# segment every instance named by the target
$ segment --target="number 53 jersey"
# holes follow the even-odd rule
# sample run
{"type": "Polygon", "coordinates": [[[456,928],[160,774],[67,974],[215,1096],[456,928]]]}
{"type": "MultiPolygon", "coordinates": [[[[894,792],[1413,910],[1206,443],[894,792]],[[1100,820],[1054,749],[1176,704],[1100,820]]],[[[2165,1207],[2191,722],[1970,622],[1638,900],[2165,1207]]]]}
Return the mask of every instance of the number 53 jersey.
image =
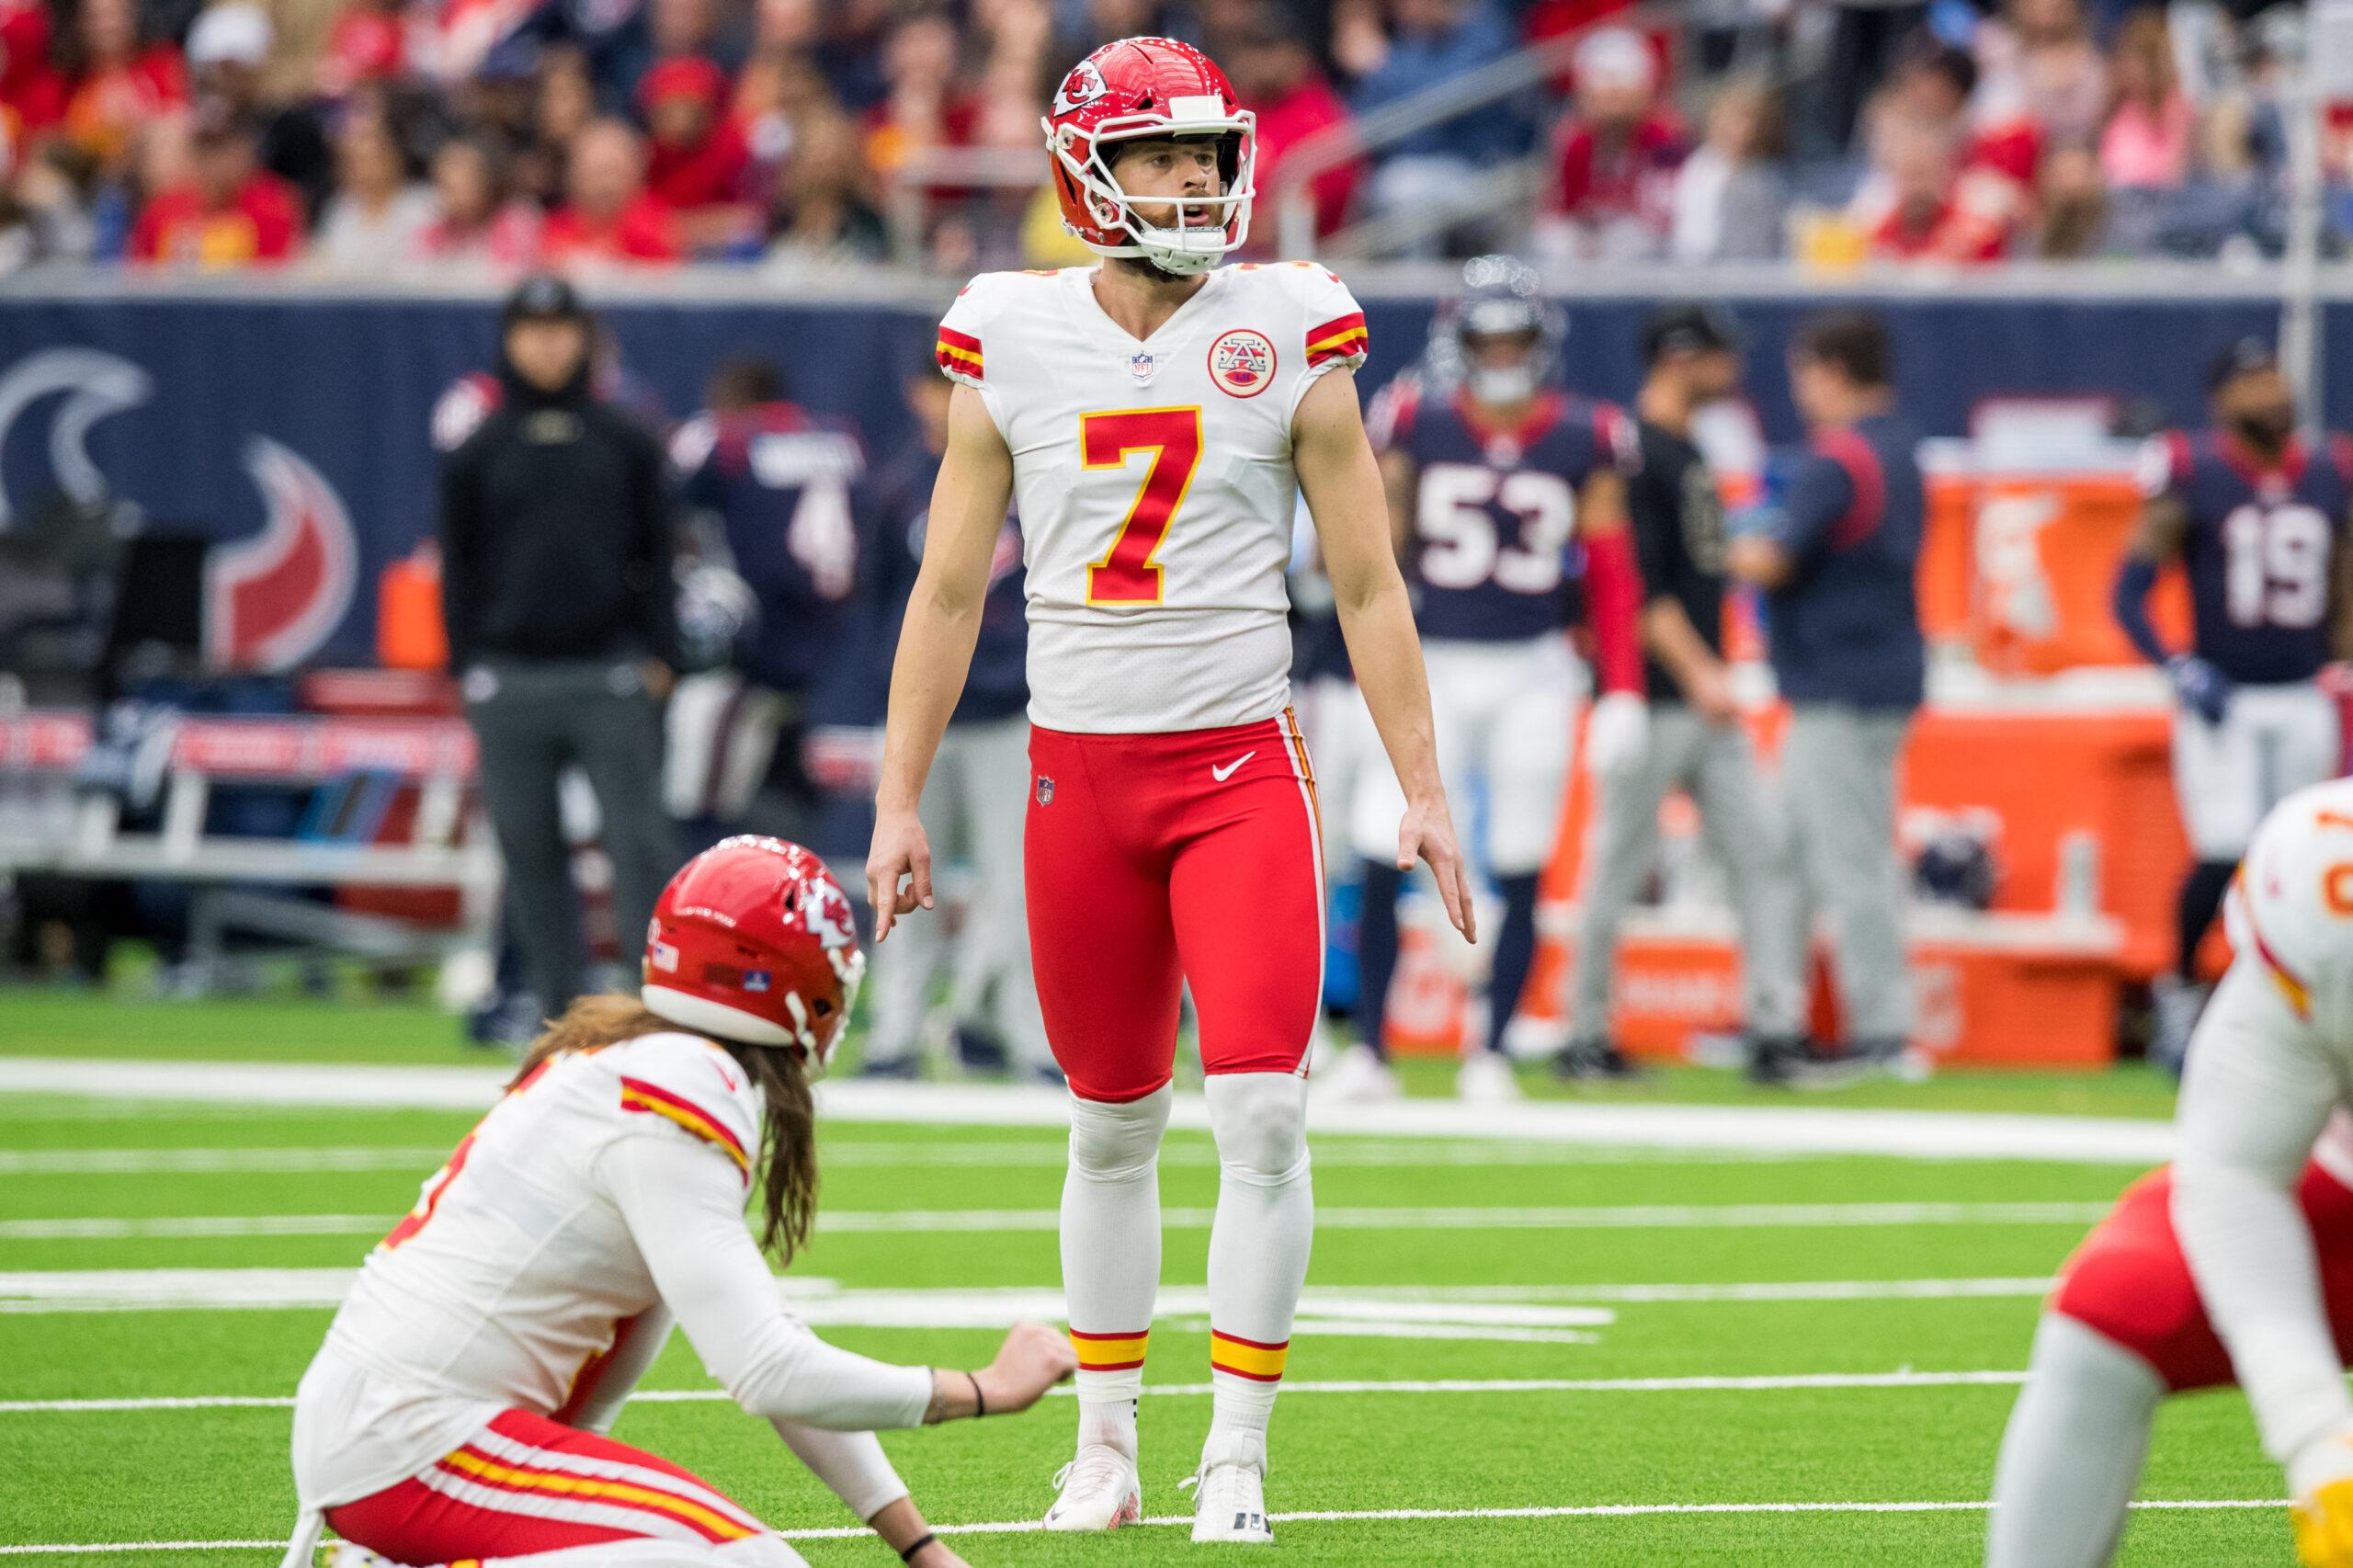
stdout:
{"type": "Polygon", "coordinates": [[[1363,314],[1336,275],[1309,263],[1218,268],[1148,339],[1137,340],[1105,313],[1093,292],[1094,267],[981,275],[964,289],[939,327],[936,357],[944,373],[979,392],[1012,454],[1027,571],[1029,718],[1040,728],[1078,733],[1170,733],[1227,727],[1272,718],[1286,708],[1290,654],[1285,581],[1299,487],[1291,458],[1291,420],[1309,385],[1331,369],[1360,365],[1368,345],[1363,314]]]}

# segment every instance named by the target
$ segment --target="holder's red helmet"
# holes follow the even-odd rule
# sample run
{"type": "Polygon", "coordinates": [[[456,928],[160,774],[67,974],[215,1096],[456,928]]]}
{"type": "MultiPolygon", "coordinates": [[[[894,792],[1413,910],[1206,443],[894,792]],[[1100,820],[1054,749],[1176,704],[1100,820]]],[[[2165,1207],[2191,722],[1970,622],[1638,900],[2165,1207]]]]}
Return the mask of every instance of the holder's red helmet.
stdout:
{"type": "Polygon", "coordinates": [[[864,971],[851,903],[817,855],[801,846],[771,836],[733,836],[691,859],[666,884],[647,932],[641,997],[650,1011],[690,1029],[746,1044],[798,1047],[812,1076],[823,1074],[851,1008],[864,971]]]}
{"type": "Polygon", "coordinates": [[[1255,115],[1239,107],[1225,74],[1207,56],[1185,42],[1141,36],[1104,45],[1085,59],[1063,79],[1042,124],[1052,166],[1053,182],[1066,229],[1098,256],[1146,257],[1171,273],[1189,274],[1205,270],[1245,244],[1254,190],[1255,115]],[[1144,223],[1110,170],[1109,145],[1142,137],[1217,137],[1222,189],[1218,196],[1185,201],[1177,210],[1176,227],[1162,228],[1144,223]],[[1188,210],[1208,209],[1212,220],[1188,222],[1188,210]]]}

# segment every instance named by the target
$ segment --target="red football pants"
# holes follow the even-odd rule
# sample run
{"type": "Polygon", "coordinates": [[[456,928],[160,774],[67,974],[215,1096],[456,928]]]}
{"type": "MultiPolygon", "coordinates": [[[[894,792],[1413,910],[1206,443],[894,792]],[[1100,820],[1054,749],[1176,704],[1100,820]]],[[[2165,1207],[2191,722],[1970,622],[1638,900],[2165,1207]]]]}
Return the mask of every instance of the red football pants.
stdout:
{"type": "Polygon", "coordinates": [[[1324,938],[1320,832],[1312,767],[1290,710],[1276,719],[1230,728],[1155,734],[1078,734],[1032,728],[1032,778],[1025,842],[1027,903],[1037,989],[1051,1048],[1078,1097],[1119,1104],[1149,1095],[1171,1080],[1182,986],[1193,993],[1204,1066],[1210,1074],[1302,1073],[1319,1014],[1324,938]]]}
{"type": "Polygon", "coordinates": [[[653,1539],[712,1547],[765,1533],[757,1519],[688,1471],[637,1449],[519,1410],[506,1410],[492,1419],[473,1438],[416,1476],[364,1498],[326,1510],[325,1518],[340,1537],[401,1563],[429,1563],[517,1556],[627,1540],[653,1539]]]}
{"type": "MultiPolygon", "coordinates": [[[[2232,1384],[2235,1378],[2227,1352],[2207,1318],[2171,1219],[2172,1171],[2167,1166],[2138,1180],[2068,1260],[2052,1306],[2142,1357],[2176,1392],[2232,1384]]],[[[2353,1192],[2315,1162],[2306,1166],[2299,1199],[2314,1239],[2324,1296],[2339,1353],[2353,1358],[2353,1192]]]]}

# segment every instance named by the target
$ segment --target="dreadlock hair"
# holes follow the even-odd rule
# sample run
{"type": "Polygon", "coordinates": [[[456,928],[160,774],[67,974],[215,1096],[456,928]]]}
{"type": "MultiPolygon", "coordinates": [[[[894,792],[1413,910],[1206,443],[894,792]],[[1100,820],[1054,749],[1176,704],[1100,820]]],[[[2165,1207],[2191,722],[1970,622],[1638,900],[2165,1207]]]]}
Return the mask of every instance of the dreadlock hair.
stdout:
{"type": "MultiPolygon", "coordinates": [[[[764,1108],[760,1155],[761,1247],[785,1267],[806,1244],[813,1221],[819,1182],[813,1095],[801,1059],[791,1048],[757,1046],[708,1037],[734,1059],[760,1092],[764,1108]]],[[[536,1070],[561,1054],[592,1051],[649,1034],[684,1031],[629,994],[611,993],[577,998],[529,1047],[507,1089],[518,1088],[536,1070]]]]}

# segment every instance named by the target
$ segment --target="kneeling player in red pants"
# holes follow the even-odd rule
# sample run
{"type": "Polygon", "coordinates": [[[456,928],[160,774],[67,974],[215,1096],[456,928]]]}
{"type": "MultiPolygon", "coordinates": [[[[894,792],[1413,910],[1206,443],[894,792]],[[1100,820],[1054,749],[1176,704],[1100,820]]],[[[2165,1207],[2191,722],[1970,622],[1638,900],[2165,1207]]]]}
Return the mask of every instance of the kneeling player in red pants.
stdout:
{"type": "Polygon", "coordinates": [[[2027,1386],[2011,1415],[1996,1471],[1987,1568],[2101,1568],[2117,1550],[2157,1407],[2167,1394],[2236,1382],[2246,1392],[2268,1451],[2285,1467],[2300,1560],[2310,1568],[2353,1568],[2353,1403],[2344,1372],[2353,1344],[2353,1118],[2347,1115],[2347,1085],[2353,1081],[2353,780],[2308,789],[2280,803],[2256,835],[2227,908],[2237,957],[2196,1029],[2179,1103],[2177,1163],[2134,1185],[2070,1260],[2038,1332],[2027,1386]]]}
{"type": "Polygon", "coordinates": [[[647,941],[642,994],[581,999],[535,1045],[509,1091],[426,1185],[418,1205],[370,1256],[299,1388],[293,1419],[292,1464],[305,1519],[287,1563],[306,1568],[322,1521],[336,1530],[335,1568],[456,1563],[473,1568],[801,1568],[800,1555],[731,1499],[684,1468],[605,1436],[638,1377],[680,1323],[703,1362],[913,1568],[961,1568],[961,1559],[930,1534],[872,1432],[1028,1407],[1074,1365],[1066,1345],[1040,1324],[1019,1325],[993,1366],[972,1374],[889,1365],[827,1346],[786,1312],[743,1210],[756,1167],[763,1176],[767,1244],[789,1260],[812,1221],[816,1175],[809,1078],[822,1071],[855,994],[861,965],[847,900],[813,854],[774,839],[735,838],[696,858],[663,892],[647,941]]]}
{"type": "Polygon", "coordinates": [[[1148,37],[1105,45],[1062,81],[1047,126],[1051,171],[1070,231],[1108,259],[1097,268],[983,275],[961,293],[938,330],[938,362],[957,384],[920,566],[895,660],[869,878],[881,940],[895,917],[931,903],[929,849],[915,811],[929,764],[966,676],[1006,506],[1017,495],[1027,567],[1032,774],[1025,848],[1032,960],[1048,1040],[1074,1096],[1060,1239],[1079,1392],[1078,1449],[1044,1522],[1054,1530],[1103,1530],[1139,1518],[1136,1408],[1160,1266],[1155,1159],[1167,1116],[1180,988],[1192,990],[1222,1177],[1208,1265],[1214,1399],[1195,1505],[1194,1540],[1266,1543],[1266,1437],[1313,1238],[1302,1077],[1321,998],[1322,876],[1313,776],[1288,708],[1287,569],[1298,496],[1306,496],[1360,687],[1405,790],[1396,853],[1402,869],[1427,858],[1458,926],[1470,934],[1468,891],[1435,761],[1427,684],[1351,374],[1366,351],[1365,318],[1336,277],[1310,264],[1215,266],[1246,233],[1256,131],[1218,67],[1186,44],[1148,37]]]}

